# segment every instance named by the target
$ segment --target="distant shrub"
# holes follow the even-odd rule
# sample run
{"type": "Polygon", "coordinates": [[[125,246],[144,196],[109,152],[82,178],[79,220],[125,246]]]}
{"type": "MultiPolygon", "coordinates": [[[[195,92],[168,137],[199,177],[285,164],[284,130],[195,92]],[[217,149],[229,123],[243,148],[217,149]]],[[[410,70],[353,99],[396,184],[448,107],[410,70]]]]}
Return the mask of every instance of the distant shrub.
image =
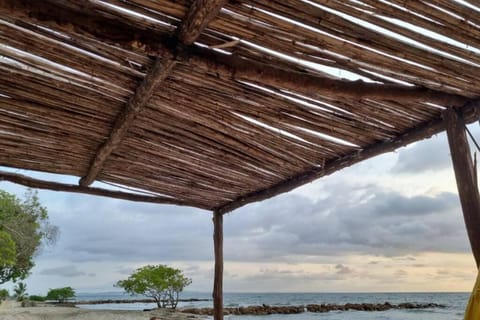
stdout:
{"type": "Polygon", "coordinates": [[[0,289],[0,301],[6,300],[9,297],[9,293],[7,289],[0,289]]]}
{"type": "Polygon", "coordinates": [[[29,300],[33,301],[42,302],[46,300],[46,297],[45,296],[35,295],[30,295],[29,298],[29,300]]]}
{"type": "Polygon", "coordinates": [[[60,303],[64,303],[65,301],[74,297],[75,297],[75,292],[73,288],[69,287],[64,287],[62,288],[50,289],[46,297],[47,300],[56,300],[60,303]]]}

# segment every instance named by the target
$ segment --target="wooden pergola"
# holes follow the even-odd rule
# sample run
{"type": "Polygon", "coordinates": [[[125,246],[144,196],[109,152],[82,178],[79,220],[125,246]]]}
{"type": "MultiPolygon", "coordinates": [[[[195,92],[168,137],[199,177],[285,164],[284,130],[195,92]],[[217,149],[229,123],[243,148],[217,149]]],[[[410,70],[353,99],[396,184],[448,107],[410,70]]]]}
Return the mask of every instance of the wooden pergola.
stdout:
{"type": "Polygon", "coordinates": [[[480,119],[480,2],[472,0],[230,0],[0,0],[0,166],[79,176],[77,185],[40,180],[9,172],[0,172],[0,179],[36,188],[85,193],[131,200],[196,207],[212,211],[214,216],[215,267],[214,296],[215,319],[222,319],[223,215],[247,204],[275,196],[359,162],[446,130],[448,137],[467,230],[477,264],[480,260],[480,201],[476,179],[465,132],[465,125],[480,119]],[[131,191],[115,191],[90,186],[95,180],[127,188],[131,191]]]}

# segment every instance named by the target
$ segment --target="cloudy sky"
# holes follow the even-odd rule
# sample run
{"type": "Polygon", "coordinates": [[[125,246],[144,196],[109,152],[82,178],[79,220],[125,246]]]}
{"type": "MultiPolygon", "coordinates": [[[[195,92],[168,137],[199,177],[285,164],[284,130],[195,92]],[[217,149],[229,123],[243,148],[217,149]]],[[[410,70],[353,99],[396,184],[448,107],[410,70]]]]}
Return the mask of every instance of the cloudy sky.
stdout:
{"type": "MultiPolygon", "coordinates": [[[[470,291],[476,274],[463,221],[445,135],[435,137],[349,168],[270,200],[249,205],[227,215],[224,220],[225,236],[225,292],[377,292],[420,291],[470,291]]],[[[181,268],[194,280],[188,291],[211,292],[213,277],[213,227],[210,212],[196,209],[137,203],[84,195],[39,191],[40,200],[49,210],[51,222],[59,227],[61,233],[56,246],[44,249],[36,259],[36,265],[27,281],[30,293],[45,294],[50,287],[71,286],[79,292],[95,292],[116,290],[112,285],[118,280],[126,278],[131,271],[146,264],[166,264],[181,268]]],[[[25,188],[1,181],[0,188],[19,195],[25,193],[25,188]]],[[[476,136],[480,136],[477,124],[471,127],[476,136]]],[[[62,178],[65,182],[76,182],[76,179],[62,178]]],[[[34,173],[35,178],[46,176],[34,173]]]]}

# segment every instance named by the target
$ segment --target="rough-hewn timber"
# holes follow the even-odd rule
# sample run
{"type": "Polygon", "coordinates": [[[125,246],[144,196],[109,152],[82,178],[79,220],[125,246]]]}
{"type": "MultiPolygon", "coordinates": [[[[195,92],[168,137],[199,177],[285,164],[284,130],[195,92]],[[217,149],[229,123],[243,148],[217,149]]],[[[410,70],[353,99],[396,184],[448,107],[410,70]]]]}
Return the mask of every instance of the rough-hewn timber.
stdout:
{"type": "Polygon", "coordinates": [[[182,45],[187,46],[193,44],[207,26],[209,22],[213,20],[217,16],[221,9],[227,2],[227,0],[195,0],[192,4],[190,9],[182,24],[179,28],[177,35],[178,40],[182,45]]]}
{"type": "Polygon", "coordinates": [[[452,106],[463,106],[469,99],[459,95],[447,93],[421,87],[410,86],[395,84],[384,84],[363,82],[362,80],[354,81],[339,79],[335,79],[318,75],[313,72],[300,72],[273,67],[268,65],[249,60],[236,59],[232,57],[210,52],[204,49],[192,49],[192,54],[188,62],[193,66],[200,68],[224,78],[257,83],[262,85],[266,85],[304,94],[313,97],[318,97],[324,95],[335,97],[342,97],[350,99],[361,99],[366,98],[370,99],[391,100],[402,102],[420,101],[452,106]]]}
{"type": "MultiPolygon", "coordinates": [[[[312,168],[312,169],[267,189],[258,191],[241,197],[225,205],[215,209],[217,212],[226,213],[250,203],[267,199],[279,194],[287,192],[297,187],[310,182],[324,176],[329,175],[339,170],[350,166],[359,162],[376,156],[385,153],[393,151],[401,147],[416,141],[431,137],[433,135],[445,130],[445,122],[441,119],[436,119],[413,129],[409,130],[389,141],[378,143],[362,150],[357,151],[337,159],[327,162],[321,167],[312,168]]],[[[463,115],[465,123],[470,123],[480,119],[480,100],[469,102],[462,108],[458,112],[463,115]]]]}
{"type": "Polygon", "coordinates": [[[88,186],[95,180],[98,174],[102,169],[105,162],[114,150],[118,148],[128,130],[138,114],[150,99],[154,92],[170,73],[176,62],[173,57],[168,54],[163,57],[156,60],[153,66],[137,89],[134,94],[125,107],[118,116],[113,126],[112,130],[108,139],[98,150],[86,176],[81,178],[79,184],[82,186],[88,186]]]}
{"type": "Polygon", "coordinates": [[[452,109],[444,111],[444,119],[456,181],[464,219],[473,254],[478,268],[480,261],[480,196],[475,176],[476,176],[469,145],[466,134],[465,128],[466,122],[461,114],[452,109]]]}
{"type": "Polygon", "coordinates": [[[214,249],[215,261],[214,274],[213,301],[213,316],[215,320],[223,320],[223,253],[223,214],[216,212],[213,213],[214,235],[214,249]]]}
{"type": "Polygon", "coordinates": [[[79,180],[80,186],[88,186],[95,180],[108,158],[119,146],[139,112],[144,108],[154,93],[169,75],[176,64],[177,55],[181,54],[183,50],[183,46],[190,45],[197,39],[210,20],[214,18],[226,1],[227,0],[196,0],[192,5],[185,19],[179,29],[178,37],[174,40],[176,44],[173,52],[169,52],[157,58],[151,70],[149,70],[144,79],[117,118],[114,124],[108,140],[99,148],[87,174],[79,180]]]}
{"type": "MultiPolygon", "coordinates": [[[[33,188],[57,191],[79,193],[94,195],[98,196],[114,198],[131,201],[140,202],[186,206],[192,206],[192,203],[176,199],[158,196],[150,196],[144,195],[111,190],[93,187],[87,187],[70,184],[61,183],[42,180],[29,177],[19,174],[2,171],[0,171],[0,181],[6,181],[33,188]]],[[[210,208],[203,207],[203,209],[208,209],[210,208]]],[[[200,209],[202,207],[198,204],[200,209]]]]}
{"type": "MultiPolygon", "coordinates": [[[[253,60],[239,59],[205,49],[193,47],[181,52],[183,57],[188,57],[187,61],[191,66],[201,68],[205,71],[230,79],[249,81],[299,92],[311,96],[326,95],[356,99],[368,98],[373,99],[393,100],[402,102],[421,101],[442,105],[457,106],[463,105],[468,99],[460,95],[429,89],[424,87],[393,84],[368,83],[361,81],[353,81],[334,79],[320,76],[314,73],[301,72],[269,66],[265,63],[259,63],[253,60]]],[[[69,28],[73,25],[80,32],[93,36],[100,41],[113,42],[130,49],[134,46],[149,55],[160,58],[177,56],[178,51],[177,40],[155,32],[155,30],[146,30],[131,28],[121,21],[104,17],[94,12],[80,12],[71,7],[67,7],[54,3],[39,4],[10,0],[0,0],[0,9],[16,15],[20,12],[31,17],[54,24],[61,28],[69,28]],[[99,20],[108,22],[100,27],[99,20]]],[[[199,36],[202,29],[195,29],[195,26],[205,27],[205,23],[215,16],[226,1],[197,1],[203,5],[194,3],[188,15],[189,19],[182,24],[178,35],[179,45],[183,47],[191,44],[199,36]]],[[[82,183],[86,184],[92,180],[85,178],[82,183]]],[[[169,60],[163,60],[167,65],[169,60]]]]}

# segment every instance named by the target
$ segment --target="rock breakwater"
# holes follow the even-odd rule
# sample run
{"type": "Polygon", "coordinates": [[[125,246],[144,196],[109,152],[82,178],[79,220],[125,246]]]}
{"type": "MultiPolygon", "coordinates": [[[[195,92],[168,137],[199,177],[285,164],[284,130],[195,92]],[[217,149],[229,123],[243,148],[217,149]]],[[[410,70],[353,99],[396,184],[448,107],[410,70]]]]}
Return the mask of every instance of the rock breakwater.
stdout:
{"type": "MultiPolygon", "coordinates": [[[[312,304],[296,306],[272,306],[266,305],[229,308],[224,308],[224,315],[259,315],[282,314],[296,314],[306,312],[320,313],[334,311],[348,311],[352,310],[359,311],[384,311],[392,309],[416,309],[439,308],[446,307],[442,305],[433,303],[422,304],[416,303],[411,303],[391,304],[387,302],[380,304],[363,303],[331,304],[312,304]]],[[[201,315],[206,315],[213,316],[213,308],[186,308],[179,311],[186,313],[201,315]]]]}

